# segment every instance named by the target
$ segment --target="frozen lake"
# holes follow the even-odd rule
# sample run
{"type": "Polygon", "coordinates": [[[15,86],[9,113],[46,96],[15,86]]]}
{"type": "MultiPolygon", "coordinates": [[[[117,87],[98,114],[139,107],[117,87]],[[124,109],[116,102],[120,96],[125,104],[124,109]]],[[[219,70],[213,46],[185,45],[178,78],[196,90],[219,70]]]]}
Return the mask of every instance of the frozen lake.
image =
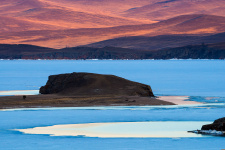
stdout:
{"type": "MultiPolygon", "coordinates": [[[[165,106],[157,106],[95,107],[73,108],[50,108],[20,109],[0,111],[1,124],[0,125],[0,149],[8,150],[15,149],[90,149],[156,149],[188,149],[225,149],[224,137],[206,136],[198,136],[184,131],[199,128],[203,124],[211,122],[221,117],[225,117],[225,91],[225,61],[219,60],[126,60],[111,61],[105,60],[89,60],[85,61],[63,60],[41,60],[37,61],[27,60],[1,60],[0,63],[0,94],[8,91],[20,93],[23,90],[35,90],[30,93],[36,93],[40,86],[44,85],[49,75],[54,74],[76,72],[88,72],[108,74],[113,74],[135,81],[151,85],[153,92],[157,95],[177,95],[190,96],[188,99],[205,103],[201,105],[165,106]],[[14,129],[29,129],[37,127],[50,127],[56,125],[78,125],[99,125],[98,128],[88,128],[88,132],[85,137],[81,135],[51,136],[51,134],[25,134],[14,129]],[[127,137],[119,136],[110,137],[96,136],[88,136],[89,133],[97,132],[103,134],[111,134],[124,135],[124,133],[132,135],[137,134],[145,134],[145,131],[156,136],[139,137],[131,136],[127,137]]],[[[56,130],[64,130],[69,128],[60,128],[56,130]]],[[[82,130],[87,130],[87,127],[82,130]]]]}

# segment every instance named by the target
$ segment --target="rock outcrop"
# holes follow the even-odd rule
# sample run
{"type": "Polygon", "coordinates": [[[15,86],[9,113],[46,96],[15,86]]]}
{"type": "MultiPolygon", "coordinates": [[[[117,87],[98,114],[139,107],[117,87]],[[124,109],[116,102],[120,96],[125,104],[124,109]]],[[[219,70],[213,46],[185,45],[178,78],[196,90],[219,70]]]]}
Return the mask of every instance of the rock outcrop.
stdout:
{"type": "Polygon", "coordinates": [[[223,118],[221,118],[216,120],[211,124],[203,125],[201,129],[202,130],[212,130],[221,131],[225,131],[225,117],[223,118]]]}
{"type": "Polygon", "coordinates": [[[128,80],[123,78],[112,75],[105,75],[89,73],[72,73],[70,74],[65,74],[53,75],[49,76],[48,80],[46,84],[46,85],[41,87],[39,92],[42,94],[51,94],[79,96],[83,95],[87,96],[96,95],[111,95],[118,96],[116,95],[138,96],[142,96],[153,97],[154,95],[152,91],[150,86],[143,84],[131,81],[128,80]]]}
{"type": "Polygon", "coordinates": [[[211,124],[203,125],[201,129],[202,130],[187,131],[191,133],[201,134],[210,135],[221,136],[225,136],[225,117],[223,118],[221,118],[216,120],[211,124]]]}

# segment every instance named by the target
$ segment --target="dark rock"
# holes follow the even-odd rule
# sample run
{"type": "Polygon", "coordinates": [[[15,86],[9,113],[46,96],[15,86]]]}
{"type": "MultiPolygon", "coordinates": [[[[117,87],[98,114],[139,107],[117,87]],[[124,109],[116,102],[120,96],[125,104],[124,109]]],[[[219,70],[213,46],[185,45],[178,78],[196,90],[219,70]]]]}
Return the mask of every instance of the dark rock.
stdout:
{"type": "Polygon", "coordinates": [[[225,136],[225,117],[223,118],[221,118],[216,120],[211,124],[203,125],[201,129],[202,130],[197,130],[189,131],[187,132],[193,133],[206,135],[221,136],[225,136]]]}
{"type": "Polygon", "coordinates": [[[46,85],[41,87],[39,92],[42,94],[49,94],[70,95],[87,95],[85,96],[92,95],[121,95],[136,96],[134,95],[143,96],[148,96],[153,97],[154,95],[152,91],[150,86],[143,84],[127,80],[123,78],[112,75],[105,75],[89,73],[70,73],[72,74],[67,74],[53,75],[49,76],[49,78],[46,84],[46,85]]]}
{"type": "Polygon", "coordinates": [[[225,131],[225,117],[223,118],[221,118],[216,120],[211,124],[203,125],[201,129],[202,130],[212,130],[221,131],[225,131]]]}
{"type": "Polygon", "coordinates": [[[26,99],[26,95],[23,95],[23,99],[25,100],[26,99]]]}
{"type": "Polygon", "coordinates": [[[224,136],[224,134],[225,136],[224,131],[209,130],[195,130],[193,131],[188,131],[188,133],[193,133],[207,135],[220,136],[224,136]]]}

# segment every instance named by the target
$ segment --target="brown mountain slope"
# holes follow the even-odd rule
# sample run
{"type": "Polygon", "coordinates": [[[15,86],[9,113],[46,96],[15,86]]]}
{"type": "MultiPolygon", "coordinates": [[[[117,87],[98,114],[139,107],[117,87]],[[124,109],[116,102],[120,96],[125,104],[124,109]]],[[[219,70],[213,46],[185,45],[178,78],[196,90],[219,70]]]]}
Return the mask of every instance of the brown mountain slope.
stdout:
{"type": "Polygon", "coordinates": [[[85,46],[98,48],[109,47],[117,47],[133,49],[144,50],[155,50],[169,48],[179,47],[189,45],[196,45],[204,43],[206,44],[224,42],[225,40],[225,33],[214,34],[216,35],[203,36],[183,35],[163,35],[151,37],[139,36],[124,37],[112,39],[107,40],[87,45],[85,46]]]}
{"type": "Polygon", "coordinates": [[[198,34],[202,35],[209,34],[213,34],[225,32],[224,9],[225,5],[224,0],[150,0],[115,0],[111,1],[107,0],[0,0],[0,43],[15,44],[30,44],[55,48],[60,48],[68,46],[73,46],[84,45],[110,39],[127,36],[143,36],[150,37],[160,35],[183,34],[198,34]],[[158,20],[163,20],[159,22],[158,20]]]}
{"type": "MultiPolygon", "coordinates": [[[[46,24],[47,25],[55,26],[55,28],[48,27],[50,28],[47,28],[51,30],[54,29],[58,29],[85,28],[108,27],[126,25],[142,24],[142,22],[133,19],[129,19],[122,17],[112,16],[104,15],[106,14],[90,13],[82,11],[77,11],[76,9],[72,9],[65,7],[54,5],[45,1],[35,0],[15,0],[13,1],[1,1],[0,4],[1,4],[0,9],[0,16],[11,17],[12,17],[18,20],[24,21],[28,21],[32,23],[46,24]]],[[[35,28],[38,29],[40,28],[35,28]]]]}
{"type": "Polygon", "coordinates": [[[10,43],[8,42],[10,39],[12,44],[19,43],[30,44],[48,47],[59,48],[70,46],[75,46],[84,45],[105,40],[110,39],[127,36],[145,36],[150,37],[159,35],[182,34],[193,34],[202,35],[216,33],[220,33],[225,32],[225,17],[216,16],[208,15],[184,15],[186,16],[181,16],[170,19],[153,24],[136,25],[122,26],[106,28],[71,29],[69,30],[55,30],[35,31],[13,32],[5,32],[0,35],[0,43],[10,43]]]}
{"type": "MultiPolygon", "coordinates": [[[[105,0],[41,0],[39,1],[44,1],[49,3],[49,4],[66,7],[67,8],[72,9],[76,11],[80,11],[98,14],[105,14],[115,16],[120,16],[120,13],[130,9],[134,7],[140,7],[149,4],[149,0],[111,0],[113,1],[105,0]]],[[[156,1],[158,0],[154,0],[152,1],[156,1]]],[[[139,17],[138,20],[140,20],[139,17]]]]}
{"type": "Polygon", "coordinates": [[[132,9],[125,11],[122,15],[122,16],[132,18],[138,18],[147,19],[155,21],[163,20],[178,16],[179,15],[201,14],[225,16],[225,11],[224,13],[225,7],[225,1],[223,0],[159,0],[157,1],[152,1],[148,4],[141,7],[136,7],[132,9]]]}
{"type": "Polygon", "coordinates": [[[13,32],[17,32],[33,30],[44,30],[53,29],[58,30],[56,29],[61,29],[61,27],[57,27],[53,25],[45,24],[41,23],[33,22],[28,21],[14,18],[12,17],[8,17],[0,16],[0,32],[6,32],[8,33],[13,32]]]}
{"type": "Polygon", "coordinates": [[[105,0],[40,0],[42,1],[50,3],[53,5],[61,6],[79,11],[89,12],[90,13],[105,14],[115,16],[122,16],[128,18],[133,18],[138,20],[153,21],[165,20],[174,17],[182,15],[199,14],[217,15],[221,16],[225,16],[224,10],[225,8],[225,4],[224,0],[150,0],[111,0],[113,1],[105,0]]]}
{"type": "Polygon", "coordinates": [[[17,14],[21,12],[31,11],[32,9],[36,9],[44,7],[49,7],[51,6],[46,3],[41,2],[38,0],[1,0],[0,3],[0,15],[5,16],[13,17],[17,17],[19,18],[21,17],[17,14]]]}
{"type": "Polygon", "coordinates": [[[190,0],[138,0],[121,0],[114,0],[112,1],[104,0],[38,0],[0,0],[0,15],[3,16],[15,17],[18,19],[27,19],[30,21],[59,26],[62,26],[62,28],[81,28],[86,27],[90,28],[97,27],[107,27],[145,23],[153,23],[153,21],[163,20],[182,15],[193,14],[203,14],[225,16],[224,10],[225,6],[224,0],[200,0],[196,1],[190,0]]]}
{"type": "Polygon", "coordinates": [[[196,14],[192,15],[184,15],[172,18],[155,24],[157,26],[154,31],[148,34],[146,34],[146,36],[154,34],[154,33],[159,35],[159,34],[163,35],[168,34],[199,34],[216,33],[220,33],[225,31],[225,17],[219,16],[209,15],[196,14]]]}
{"type": "Polygon", "coordinates": [[[30,13],[24,12],[19,13],[20,17],[21,18],[26,19],[33,22],[38,22],[52,25],[57,26],[68,29],[75,28],[85,28],[108,27],[124,25],[131,24],[139,24],[142,22],[132,21],[124,18],[112,17],[104,15],[94,14],[69,10],[67,10],[59,8],[38,8],[40,9],[36,9],[30,10],[30,13]]]}

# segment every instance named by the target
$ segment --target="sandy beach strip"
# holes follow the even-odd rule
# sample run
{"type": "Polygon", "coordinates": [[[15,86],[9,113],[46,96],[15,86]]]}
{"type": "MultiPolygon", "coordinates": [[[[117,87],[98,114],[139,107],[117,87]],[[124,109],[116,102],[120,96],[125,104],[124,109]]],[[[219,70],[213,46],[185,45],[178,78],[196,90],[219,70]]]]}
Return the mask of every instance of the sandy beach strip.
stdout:
{"type": "Polygon", "coordinates": [[[190,96],[159,96],[157,99],[169,102],[171,102],[177,105],[193,105],[198,104],[202,104],[204,103],[193,101],[188,101],[189,97],[190,96]]]}

